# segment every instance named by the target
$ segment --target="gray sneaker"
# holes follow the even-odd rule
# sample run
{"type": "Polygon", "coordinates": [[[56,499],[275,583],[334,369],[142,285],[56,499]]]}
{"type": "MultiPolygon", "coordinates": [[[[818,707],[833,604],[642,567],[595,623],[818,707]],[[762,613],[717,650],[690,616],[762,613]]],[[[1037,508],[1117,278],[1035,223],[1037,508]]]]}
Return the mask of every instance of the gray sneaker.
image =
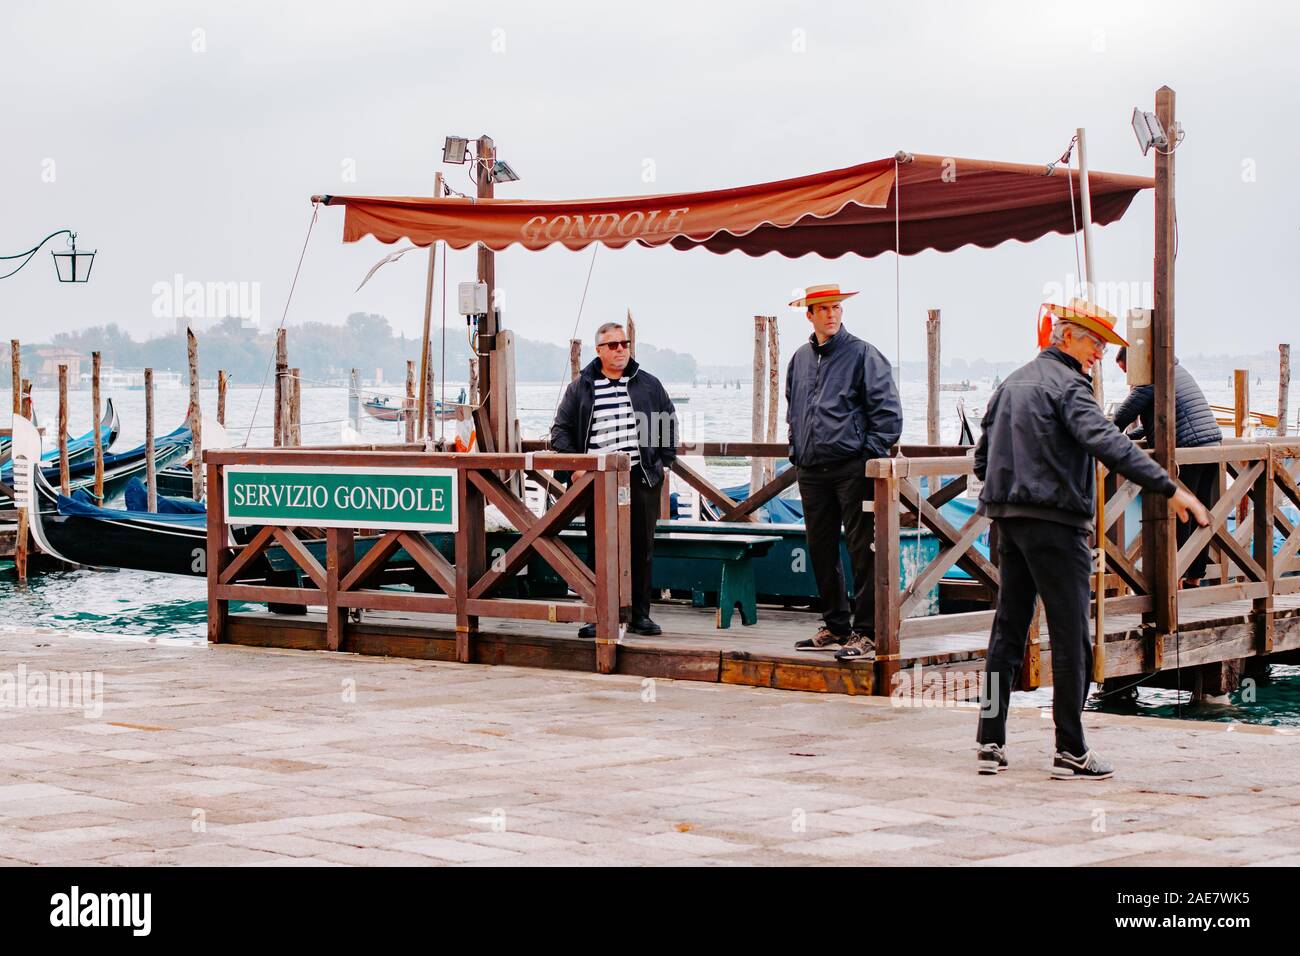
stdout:
{"type": "Polygon", "coordinates": [[[979,747],[977,758],[978,772],[983,775],[993,775],[1007,769],[1008,763],[1004,747],[995,743],[987,743],[979,747]]]}
{"type": "Polygon", "coordinates": [[[811,638],[797,641],[794,646],[797,651],[828,651],[836,649],[849,638],[836,635],[824,626],[811,638]]]}
{"type": "Polygon", "coordinates": [[[837,660],[872,661],[876,660],[876,652],[874,642],[870,636],[860,631],[855,631],[841,649],[835,655],[837,660]]]}
{"type": "Polygon", "coordinates": [[[1062,751],[1056,751],[1051,773],[1052,779],[1108,779],[1114,775],[1113,765],[1096,755],[1094,751],[1089,750],[1080,758],[1062,751]]]}

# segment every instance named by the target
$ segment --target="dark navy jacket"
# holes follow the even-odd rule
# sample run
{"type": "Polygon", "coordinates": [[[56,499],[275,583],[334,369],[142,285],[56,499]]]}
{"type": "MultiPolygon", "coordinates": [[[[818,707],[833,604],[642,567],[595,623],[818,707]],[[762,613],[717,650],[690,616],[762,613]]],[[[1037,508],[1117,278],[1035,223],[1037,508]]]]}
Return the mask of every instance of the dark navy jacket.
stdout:
{"type": "MultiPolygon", "coordinates": [[[[637,423],[639,442],[640,469],[647,485],[657,486],[663,477],[664,471],[675,460],[679,429],[674,406],[660,380],[643,369],[631,358],[623,376],[637,423]]],[[[579,454],[588,453],[594,405],[595,382],[604,376],[599,359],[595,358],[565,390],[552,427],[550,446],[552,451],[579,454]]]]}
{"type": "Polygon", "coordinates": [[[1028,517],[1046,519],[1090,530],[1094,520],[1095,458],[1149,491],[1172,497],[1177,488],[1167,473],[1105,417],[1092,393],[1091,384],[1076,360],[1054,347],[1045,349],[1033,360],[1010,375],[994,392],[982,421],[982,433],[975,450],[974,471],[983,484],[978,511],[993,518],[1028,517]]]}
{"type": "MultiPolygon", "coordinates": [[[[1202,391],[1192,375],[1175,360],[1174,376],[1175,394],[1175,426],[1177,447],[1196,447],[1220,444],[1222,440],[1222,431],[1202,391]]],[[[1135,420],[1141,420],[1141,433],[1131,433],[1135,439],[1148,438],[1153,434],[1154,385],[1135,386],[1116,412],[1114,419],[1116,427],[1123,431],[1135,420]]]]}
{"type": "Polygon", "coordinates": [[[791,461],[797,466],[825,465],[841,461],[887,457],[903,431],[901,405],[889,363],[879,350],[842,328],[823,345],[818,345],[815,335],[793,355],[786,373],[787,422],[791,461]]]}

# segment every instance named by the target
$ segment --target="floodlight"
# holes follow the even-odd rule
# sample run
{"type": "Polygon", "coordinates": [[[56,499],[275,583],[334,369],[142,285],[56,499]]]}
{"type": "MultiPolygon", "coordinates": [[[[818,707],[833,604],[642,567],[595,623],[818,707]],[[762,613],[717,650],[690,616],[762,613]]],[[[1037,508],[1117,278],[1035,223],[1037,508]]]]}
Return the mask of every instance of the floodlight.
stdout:
{"type": "Polygon", "coordinates": [[[469,138],[449,136],[445,139],[443,162],[454,164],[463,164],[467,161],[469,138]]]}
{"type": "Polygon", "coordinates": [[[1153,144],[1159,149],[1165,149],[1168,145],[1168,139],[1161,123],[1156,114],[1143,111],[1135,107],[1132,116],[1132,125],[1144,157],[1153,144]]]}

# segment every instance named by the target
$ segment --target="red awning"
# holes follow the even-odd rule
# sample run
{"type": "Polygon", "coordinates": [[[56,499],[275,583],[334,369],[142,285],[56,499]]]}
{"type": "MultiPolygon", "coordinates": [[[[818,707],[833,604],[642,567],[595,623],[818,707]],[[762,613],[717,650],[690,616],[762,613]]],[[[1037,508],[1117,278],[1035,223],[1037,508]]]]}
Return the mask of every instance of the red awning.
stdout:
{"type": "MultiPolygon", "coordinates": [[[[1067,169],[917,155],[888,159],[778,182],[698,193],[564,201],[493,199],[325,196],[326,204],[347,206],[343,241],[356,241],[369,235],[389,244],[404,239],[422,247],[441,239],[457,250],[480,242],[497,251],[516,243],[533,250],[557,243],[578,250],[595,241],[616,249],[635,241],[646,246],[702,247],[720,253],[737,250],[756,256],[775,251],[791,258],[814,253],[831,259],[850,252],[867,258],[895,248],[895,236],[904,255],[930,249],[949,251],[968,244],[991,247],[1009,239],[1031,241],[1049,232],[1070,233],[1081,220],[1078,179],[1073,173],[1074,212],[1072,217],[1067,169]]],[[[1121,217],[1138,191],[1155,185],[1151,178],[1093,172],[1089,174],[1093,222],[1102,226],[1121,217]]]]}

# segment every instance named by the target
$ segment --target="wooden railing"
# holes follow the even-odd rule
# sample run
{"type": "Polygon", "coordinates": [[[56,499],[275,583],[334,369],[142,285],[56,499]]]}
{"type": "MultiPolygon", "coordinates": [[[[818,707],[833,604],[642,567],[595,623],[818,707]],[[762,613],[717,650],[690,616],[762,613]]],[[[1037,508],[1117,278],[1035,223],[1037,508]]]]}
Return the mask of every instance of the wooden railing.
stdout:
{"type": "Polygon", "coordinates": [[[207,558],[210,642],[225,640],[230,600],[325,607],[327,647],[337,650],[346,646],[349,609],[454,614],[457,661],[470,662],[480,617],[595,623],[597,669],[603,673],[614,670],[621,612],[630,605],[630,475],[627,455],[491,454],[427,453],[413,450],[391,451],[320,450],[308,449],[206,450],[208,489],[207,558]],[[454,469],[459,516],[454,561],[448,561],[420,532],[376,527],[367,531],[380,537],[359,561],[354,559],[357,529],[331,528],[326,531],[326,561],[323,567],[291,527],[264,525],[245,546],[230,548],[223,490],[227,466],[264,465],[315,467],[357,466],[404,469],[454,469]],[[534,553],[547,562],[577,596],[574,600],[554,602],[493,596],[493,589],[514,575],[534,553]],[[521,472],[552,480],[555,471],[580,473],[541,516],[535,515],[510,488],[509,475],[521,472]],[[274,544],[282,548],[304,574],[305,587],[283,587],[239,581],[260,555],[274,544]],[[401,592],[369,586],[390,556],[401,547],[441,593],[401,592]],[[594,515],[595,546],[594,571],[558,537],[573,518],[589,508],[594,515]],[[502,556],[488,565],[485,508],[493,504],[520,533],[518,541],[502,556]]]}
{"type": "MultiPolygon", "coordinates": [[[[1138,485],[1116,474],[1105,475],[1106,616],[1142,614],[1147,631],[1143,670],[1161,671],[1163,635],[1153,626],[1156,602],[1170,600],[1176,610],[1250,599],[1256,655],[1273,651],[1274,597],[1300,592],[1300,523],[1286,514],[1287,504],[1300,510],[1300,442],[1283,438],[1246,442],[1227,440],[1221,445],[1176,451],[1179,466],[1214,463],[1219,469],[1218,493],[1210,508],[1211,524],[1190,534],[1163,577],[1153,573],[1142,557],[1152,537],[1147,527],[1127,546],[1125,509],[1142,493],[1138,485]],[[1214,569],[1200,588],[1179,590],[1179,582],[1200,551],[1209,546],[1214,569]],[[1284,538],[1280,548],[1275,543],[1274,530],[1284,538]]],[[[964,454],[968,449],[951,449],[960,454],[911,458],[904,456],[867,462],[867,476],[874,484],[874,501],[867,504],[875,516],[877,685],[887,688],[899,668],[901,639],[989,631],[993,610],[911,617],[929,591],[954,567],[961,567],[996,600],[998,584],[995,540],[986,559],[976,546],[984,531],[997,532],[987,519],[975,513],[957,528],[938,509],[965,491],[973,473],[973,459],[964,454]],[[938,538],[939,552],[903,586],[900,577],[899,549],[908,524],[924,526],[938,538]]],[[[1037,643],[1031,639],[1022,674],[1022,688],[1037,686],[1037,643]]]]}

